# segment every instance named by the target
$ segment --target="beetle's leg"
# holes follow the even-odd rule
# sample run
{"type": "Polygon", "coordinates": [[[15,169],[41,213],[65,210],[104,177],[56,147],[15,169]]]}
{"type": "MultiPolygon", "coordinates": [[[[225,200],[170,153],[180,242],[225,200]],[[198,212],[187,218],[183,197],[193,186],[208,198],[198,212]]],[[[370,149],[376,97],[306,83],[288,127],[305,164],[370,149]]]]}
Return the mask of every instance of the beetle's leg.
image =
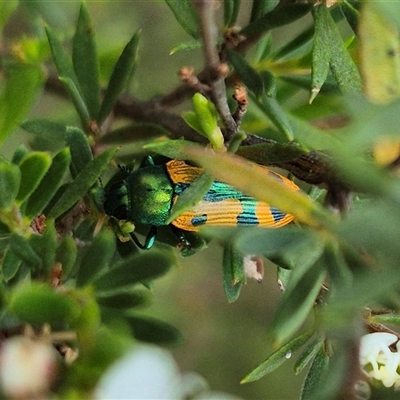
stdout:
{"type": "Polygon", "coordinates": [[[140,168],[146,167],[147,166],[151,166],[155,165],[152,157],[151,156],[148,156],[144,157],[141,163],[140,168]]]}
{"type": "Polygon", "coordinates": [[[145,242],[144,244],[141,244],[138,239],[134,233],[131,233],[130,235],[135,244],[141,249],[146,250],[150,249],[154,244],[156,239],[157,233],[157,227],[152,225],[146,237],[145,242]]]}
{"type": "Polygon", "coordinates": [[[174,235],[179,241],[180,242],[179,245],[186,249],[190,250],[192,247],[191,243],[188,241],[183,231],[173,225],[170,225],[171,230],[174,235]]]}

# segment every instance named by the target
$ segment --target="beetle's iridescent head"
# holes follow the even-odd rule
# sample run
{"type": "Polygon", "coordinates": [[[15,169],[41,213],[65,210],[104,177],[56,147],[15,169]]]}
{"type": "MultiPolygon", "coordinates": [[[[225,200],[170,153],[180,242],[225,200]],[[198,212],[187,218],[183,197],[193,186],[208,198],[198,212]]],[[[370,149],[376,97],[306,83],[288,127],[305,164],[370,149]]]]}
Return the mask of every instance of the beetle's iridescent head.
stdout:
{"type": "Polygon", "coordinates": [[[128,201],[128,217],[134,222],[139,222],[144,224],[158,226],[165,225],[168,217],[172,202],[173,194],[173,187],[164,167],[160,165],[152,165],[137,170],[131,173],[125,180],[127,189],[128,201]]]}

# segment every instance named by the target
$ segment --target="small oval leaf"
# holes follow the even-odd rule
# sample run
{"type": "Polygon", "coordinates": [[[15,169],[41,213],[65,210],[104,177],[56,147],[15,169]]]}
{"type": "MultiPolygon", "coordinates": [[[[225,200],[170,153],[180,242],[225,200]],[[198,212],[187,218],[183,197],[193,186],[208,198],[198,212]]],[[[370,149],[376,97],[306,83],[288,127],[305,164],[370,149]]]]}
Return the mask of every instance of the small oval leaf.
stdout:
{"type": "Polygon", "coordinates": [[[10,300],[9,307],[12,313],[16,315],[21,320],[30,323],[38,324],[68,322],[75,318],[80,312],[78,303],[69,298],[64,294],[57,292],[45,284],[35,283],[20,285],[13,293],[10,300]]]}
{"type": "Polygon", "coordinates": [[[16,198],[17,202],[22,203],[38,186],[40,182],[48,170],[51,164],[51,158],[49,154],[41,152],[31,152],[26,156],[22,159],[19,165],[21,172],[21,181],[18,193],[16,198]]]}

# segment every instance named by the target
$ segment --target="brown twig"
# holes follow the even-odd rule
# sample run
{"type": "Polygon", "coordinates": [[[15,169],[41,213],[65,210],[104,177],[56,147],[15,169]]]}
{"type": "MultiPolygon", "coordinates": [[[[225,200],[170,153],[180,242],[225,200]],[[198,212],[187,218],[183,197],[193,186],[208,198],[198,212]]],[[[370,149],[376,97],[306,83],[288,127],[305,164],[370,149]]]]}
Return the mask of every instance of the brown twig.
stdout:
{"type": "Polygon", "coordinates": [[[206,65],[206,69],[208,72],[208,83],[212,89],[211,93],[212,99],[221,118],[223,124],[227,132],[229,137],[237,132],[237,126],[232,116],[227,102],[225,80],[225,76],[226,66],[222,65],[219,57],[217,43],[217,29],[214,17],[214,2],[209,0],[195,0],[194,3],[197,8],[200,20],[201,32],[203,40],[203,46],[206,65]]]}

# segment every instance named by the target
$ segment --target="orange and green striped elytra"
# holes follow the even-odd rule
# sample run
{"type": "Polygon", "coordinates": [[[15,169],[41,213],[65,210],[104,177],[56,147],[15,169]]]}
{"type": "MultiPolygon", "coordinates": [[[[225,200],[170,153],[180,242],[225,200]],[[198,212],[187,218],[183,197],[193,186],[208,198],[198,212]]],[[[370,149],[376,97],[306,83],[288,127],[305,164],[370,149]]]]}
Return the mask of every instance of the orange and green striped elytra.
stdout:
{"type": "MultiPolygon", "coordinates": [[[[106,200],[104,204],[104,209],[107,214],[117,219],[140,223],[151,226],[143,246],[138,240],[135,235],[131,234],[134,241],[140,248],[147,249],[151,248],[155,241],[158,226],[166,225],[171,208],[177,199],[193,182],[203,172],[201,168],[191,166],[180,160],[172,160],[163,165],[156,165],[149,156],[138,170],[132,171],[122,167],[120,172],[111,181],[106,188],[106,200]]],[[[293,221],[293,216],[241,192],[230,185],[216,180],[201,201],[171,222],[175,232],[185,246],[190,247],[190,243],[185,240],[182,231],[197,231],[202,226],[254,226],[274,228],[282,227],[293,221]]],[[[267,174],[293,190],[299,190],[298,186],[288,179],[273,171],[261,166],[256,166],[267,174]]]]}
{"type": "MultiPolygon", "coordinates": [[[[278,209],[244,194],[233,187],[223,182],[218,181],[214,181],[210,189],[200,202],[194,207],[185,212],[172,222],[173,225],[183,230],[190,231],[197,231],[199,227],[204,225],[211,226],[257,226],[275,228],[281,227],[293,221],[293,215],[284,213],[278,209]]],[[[180,160],[172,160],[166,164],[166,170],[175,187],[174,189],[175,195],[173,201],[174,203],[177,198],[203,171],[201,168],[193,167],[180,160]]],[[[277,173],[261,166],[257,166],[267,174],[294,190],[299,190],[298,186],[293,182],[277,173]]]]}

